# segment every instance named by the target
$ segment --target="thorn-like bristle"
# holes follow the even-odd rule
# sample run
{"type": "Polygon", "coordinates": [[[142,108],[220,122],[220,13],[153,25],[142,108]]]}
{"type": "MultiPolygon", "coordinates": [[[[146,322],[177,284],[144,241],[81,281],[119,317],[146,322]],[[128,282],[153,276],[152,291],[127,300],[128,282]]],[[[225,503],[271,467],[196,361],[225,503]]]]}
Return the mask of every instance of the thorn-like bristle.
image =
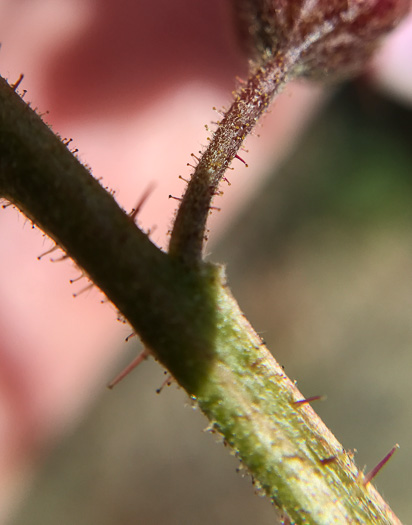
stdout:
{"type": "Polygon", "coordinates": [[[69,255],[65,254],[60,257],[56,259],[50,259],[51,262],[56,263],[64,261],[68,259],[69,257],[69,255]]]}
{"type": "Polygon", "coordinates": [[[18,91],[17,90],[21,83],[24,77],[24,74],[20,74],[20,75],[16,82],[10,86],[14,91],[18,91]]]}
{"type": "Polygon", "coordinates": [[[182,198],[177,197],[170,194],[168,197],[170,199],[179,200],[177,201],[182,201],[182,198]]]}
{"type": "Polygon", "coordinates": [[[308,404],[314,401],[320,400],[324,400],[326,399],[325,396],[321,395],[315,395],[317,396],[312,396],[307,398],[301,399],[293,402],[293,404],[297,405],[301,405],[308,404]]]}
{"type": "Polygon", "coordinates": [[[78,292],[77,293],[73,293],[73,297],[76,298],[87,291],[93,288],[95,284],[91,283],[85,287],[78,292]]]}
{"type": "Polygon", "coordinates": [[[73,279],[71,279],[69,280],[70,284],[72,284],[79,281],[85,277],[85,273],[83,271],[79,276],[73,279]]]}
{"type": "Polygon", "coordinates": [[[333,455],[322,459],[320,459],[320,463],[323,465],[327,465],[331,463],[333,463],[337,460],[337,456],[335,455],[333,455]]]}
{"type": "Polygon", "coordinates": [[[59,249],[59,247],[56,243],[53,247],[48,250],[37,257],[38,260],[41,260],[43,257],[52,253],[58,249],[59,249]]]}
{"type": "Polygon", "coordinates": [[[376,466],[364,476],[363,481],[363,485],[366,485],[365,486],[380,472],[384,465],[388,462],[395,452],[399,447],[399,444],[396,444],[376,466]]]}
{"type": "Polygon", "coordinates": [[[245,166],[246,167],[248,167],[248,165],[245,160],[238,155],[236,153],[235,158],[241,161],[245,166]]]}
{"type": "Polygon", "coordinates": [[[150,355],[149,351],[146,349],[144,349],[127,367],[110,382],[107,386],[110,390],[115,386],[140,364],[150,355]]]}
{"type": "Polygon", "coordinates": [[[155,187],[155,183],[150,183],[132,211],[129,216],[134,220],[144,204],[150,195],[153,191],[155,187]]]}
{"type": "MultiPolygon", "coordinates": [[[[157,394],[160,394],[164,388],[166,386],[170,386],[173,381],[174,381],[173,377],[169,374],[166,378],[162,384],[156,391],[157,394]]],[[[167,373],[166,371],[165,373],[167,373]]]]}

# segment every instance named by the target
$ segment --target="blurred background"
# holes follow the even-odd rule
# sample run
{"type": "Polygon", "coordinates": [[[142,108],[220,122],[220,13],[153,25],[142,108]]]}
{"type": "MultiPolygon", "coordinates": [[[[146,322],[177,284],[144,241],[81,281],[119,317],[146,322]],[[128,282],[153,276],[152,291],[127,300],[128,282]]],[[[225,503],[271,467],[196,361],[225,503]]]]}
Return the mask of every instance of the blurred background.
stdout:
{"type": "MultiPolygon", "coordinates": [[[[396,442],[401,447],[375,482],[404,524],[412,513],[410,474],[412,466],[412,375],[412,147],[412,111],[379,94],[360,79],[343,87],[336,93],[295,146],[295,150],[270,179],[216,246],[211,247],[210,259],[226,263],[230,284],[244,311],[275,356],[306,396],[325,394],[328,400],[315,404],[315,409],[347,449],[357,450],[355,458],[359,468],[371,469],[396,442]]],[[[269,502],[253,494],[251,482],[236,472],[237,461],[204,430],[206,420],[190,407],[186,395],[172,384],[157,396],[155,391],[164,379],[158,365],[148,361],[111,392],[103,392],[72,434],[64,439],[46,459],[23,506],[10,524],[146,524],[275,523],[274,514],[269,502]]],[[[128,342],[129,359],[138,351],[128,342]]]]}
{"type": "MultiPolygon", "coordinates": [[[[305,396],[324,394],[328,400],[313,405],[346,449],[356,449],[355,461],[368,472],[398,442],[400,449],[376,480],[378,488],[405,524],[412,512],[410,497],[411,444],[412,248],[410,233],[412,222],[412,131],[409,47],[404,46],[394,83],[397,52],[383,58],[379,69],[392,93],[403,83],[402,101],[380,91],[369,75],[323,94],[317,89],[295,85],[279,98],[257,136],[248,141],[247,168],[235,164],[220,212],[213,215],[209,259],[226,264],[229,282],[246,315],[305,396]]],[[[70,263],[37,262],[36,257],[52,245],[10,208],[0,212],[0,233],[3,247],[0,266],[0,522],[11,525],[225,524],[276,523],[275,513],[268,500],[255,495],[250,479],[237,472],[238,462],[205,430],[207,422],[175,384],[156,394],[165,377],[161,368],[150,359],[110,393],[104,386],[140,351],[136,338],[123,342],[131,330],[116,322],[114,308],[101,305],[97,290],[73,300],[69,279],[79,275],[70,263]]],[[[245,75],[246,59],[239,54],[228,3],[217,0],[195,3],[190,0],[147,2],[100,0],[0,0],[1,73],[14,82],[23,70],[26,97],[43,112],[49,110],[46,120],[64,137],[72,137],[81,159],[114,190],[121,205],[130,210],[149,183],[158,183],[139,218],[144,228],[157,226],[152,239],[165,247],[175,204],[167,199],[169,192],[179,196],[184,186],[177,176],[191,174],[186,164],[207,140],[203,125],[217,119],[211,108],[229,104],[234,75],[245,75]]]]}

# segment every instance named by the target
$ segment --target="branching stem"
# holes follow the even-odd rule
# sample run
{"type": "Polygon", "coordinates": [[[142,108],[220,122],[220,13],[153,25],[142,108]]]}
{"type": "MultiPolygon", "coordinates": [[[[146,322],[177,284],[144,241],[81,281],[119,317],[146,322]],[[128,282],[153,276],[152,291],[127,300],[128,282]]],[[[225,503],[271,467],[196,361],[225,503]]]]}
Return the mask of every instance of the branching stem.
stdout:
{"type": "Polygon", "coordinates": [[[296,524],[345,525],[349,523],[399,525],[399,521],[369,482],[365,482],[352,460],[308,404],[296,404],[303,396],[277,363],[245,318],[228,290],[223,269],[201,261],[203,232],[212,194],[248,132],[287,78],[290,63],[279,54],[273,62],[259,69],[237,97],[195,172],[177,219],[171,245],[172,257],[160,251],[71,153],[66,146],[18,96],[6,82],[0,78],[0,195],[14,203],[64,249],[118,308],[154,355],[198,404],[210,421],[212,430],[220,432],[262,489],[296,524]]]}

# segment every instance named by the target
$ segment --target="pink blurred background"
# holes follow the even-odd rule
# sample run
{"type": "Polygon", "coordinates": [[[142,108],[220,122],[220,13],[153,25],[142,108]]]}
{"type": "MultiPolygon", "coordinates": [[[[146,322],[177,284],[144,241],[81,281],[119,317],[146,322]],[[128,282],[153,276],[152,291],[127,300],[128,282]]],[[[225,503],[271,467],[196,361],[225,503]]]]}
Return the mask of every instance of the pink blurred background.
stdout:
{"type": "MultiPolygon", "coordinates": [[[[163,247],[167,247],[167,233],[172,223],[176,202],[167,198],[169,194],[179,196],[185,187],[177,175],[190,176],[190,152],[197,153],[206,142],[207,133],[204,126],[217,118],[212,106],[219,108],[229,105],[236,75],[245,77],[247,62],[238,49],[229,3],[218,0],[195,2],[188,0],[145,2],[102,0],[0,0],[0,71],[12,84],[23,71],[25,76],[20,89],[28,90],[25,98],[42,112],[48,111],[45,120],[63,137],[71,138],[81,160],[90,165],[94,174],[116,191],[116,199],[127,209],[131,209],[150,183],[156,186],[138,218],[143,228],[154,228],[153,241],[163,247]]],[[[83,283],[69,284],[80,272],[69,262],[51,263],[48,256],[39,262],[36,257],[53,245],[10,206],[0,212],[0,237],[2,244],[0,287],[0,519],[5,520],[19,500],[40,451],[75,424],[117,369],[119,357],[118,344],[130,331],[117,321],[115,309],[107,304],[100,304],[101,296],[95,289],[73,300],[72,293],[81,290],[83,283]]],[[[281,161],[293,146],[293,142],[327,96],[319,87],[295,85],[286,89],[265,119],[258,136],[248,140],[246,159],[250,168],[236,163],[229,177],[232,184],[218,204],[223,210],[212,217],[212,236],[215,240],[232,221],[244,203],[253,198],[269,169],[281,161]]],[[[374,63],[371,74],[381,87],[408,103],[412,103],[412,67],[409,55],[412,44],[412,23],[409,19],[390,39],[374,63]]]]}

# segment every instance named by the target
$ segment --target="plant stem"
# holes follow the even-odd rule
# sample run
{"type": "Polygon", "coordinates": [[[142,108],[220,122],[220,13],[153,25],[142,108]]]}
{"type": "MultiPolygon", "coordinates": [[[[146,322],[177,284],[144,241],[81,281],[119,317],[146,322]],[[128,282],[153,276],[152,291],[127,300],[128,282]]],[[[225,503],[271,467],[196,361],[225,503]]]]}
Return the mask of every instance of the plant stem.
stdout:
{"type": "Polygon", "coordinates": [[[149,348],[153,348],[166,367],[179,376],[179,366],[188,367],[183,384],[190,390],[205,370],[205,366],[190,359],[197,346],[204,357],[208,354],[204,341],[199,335],[207,323],[203,321],[210,306],[205,299],[202,278],[198,273],[188,271],[157,248],[118,205],[112,197],[76,158],[35,112],[28,107],[0,76],[0,195],[13,203],[60,246],[107,296],[130,322],[149,348]],[[190,363],[200,369],[190,371],[190,363]],[[182,345],[182,334],[187,337],[182,345]],[[199,333],[192,329],[197,325],[199,333]],[[182,358],[176,360],[178,353],[182,358]]]}
{"type": "MultiPolygon", "coordinates": [[[[199,261],[199,229],[185,241],[175,237],[177,257],[171,257],[158,249],[42,121],[0,77],[0,195],[10,200],[51,237],[80,265],[127,319],[153,354],[173,375],[209,418],[213,429],[221,433],[265,493],[298,524],[339,525],[354,523],[363,525],[400,523],[370,483],[365,483],[351,458],[308,405],[294,403],[303,397],[251,328],[227,288],[223,268],[199,261]]],[[[212,177],[215,188],[222,175],[212,177]]],[[[210,196],[210,181],[205,181],[210,196]]],[[[262,105],[269,101],[264,96],[262,105]]]]}
{"type": "Polygon", "coordinates": [[[198,264],[201,260],[207,218],[210,210],[211,200],[216,193],[219,185],[230,164],[241,147],[245,139],[254,128],[258,120],[268,107],[273,98],[287,82],[290,73],[297,59],[297,54],[285,53],[279,50],[274,56],[270,56],[255,72],[249,79],[246,86],[236,93],[234,102],[224,116],[199,162],[189,182],[175,220],[169,247],[169,254],[182,260],[189,265],[198,264]]]}

